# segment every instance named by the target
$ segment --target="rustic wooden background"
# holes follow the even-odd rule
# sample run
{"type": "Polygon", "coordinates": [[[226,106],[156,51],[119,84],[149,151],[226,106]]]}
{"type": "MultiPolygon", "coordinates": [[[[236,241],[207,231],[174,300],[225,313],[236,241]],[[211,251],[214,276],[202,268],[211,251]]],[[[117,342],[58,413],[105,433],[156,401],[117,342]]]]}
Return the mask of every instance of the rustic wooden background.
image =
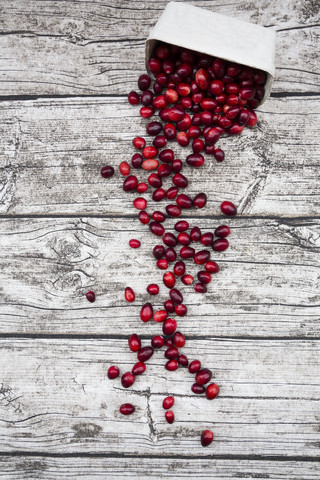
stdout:
{"type": "Polygon", "coordinates": [[[138,322],[137,306],[124,303],[123,290],[128,283],[135,286],[139,305],[146,301],[145,286],[153,279],[161,280],[149,253],[155,240],[136,219],[131,196],[123,194],[118,174],[107,182],[98,175],[104,163],[116,165],[132,156],[131,137],[145,132],[145,123],[125,98],[144,69],[144,41],[168,1],[60,1],[5,0],[0,6],[0,156],[0,363],[0,478],[12,479],[116,478],[319,479],[319,348],[320,284],[319,263],[320,231],[319,150],[319,4],[318,0],[193,1],[189,3],[277,30],[276,79],[271,97],[259,110],[258,128],[244,132],[240,138],[225,139],[226,160],[222,165],[210,161],[193,176],[189,192],[205,191],[209,194],[208,207],[196,213],[202,228],[211,229],[221,222],[218,205],[227,197],[239,205],[240,216],[232,220],[231,248],[219,256],[222,269],[204,297],[187,292],[189,315],[180,321],[188,338],[185,353],[211,367],[222,394],[212,403],[190,394],[191,378],[185,371],[164,372],[162,353],[155,354],[146,373],[128,392],[106,378],[107,367],[114,362],[126,370],[135,358],[127,347],[127,335],[136,330],[147,341],[158,326],[138,322]],[[164,420],[161,404],[164,393],[176,394],[176,422],[170,427],[164,420]],[[200,448],[199,435],[204,427],[213,427],[216,441],[207,449],[200,448]],[[131,401],[138,407],[133,417],[122,418],[117,409],[123,401],[131,401]],[[140,251],[128,250],[127,242],[133,235],[144,242],[140,251]],[[83,293],[92,288],[97,294],[97,302],[89,305],[83,293]]]}

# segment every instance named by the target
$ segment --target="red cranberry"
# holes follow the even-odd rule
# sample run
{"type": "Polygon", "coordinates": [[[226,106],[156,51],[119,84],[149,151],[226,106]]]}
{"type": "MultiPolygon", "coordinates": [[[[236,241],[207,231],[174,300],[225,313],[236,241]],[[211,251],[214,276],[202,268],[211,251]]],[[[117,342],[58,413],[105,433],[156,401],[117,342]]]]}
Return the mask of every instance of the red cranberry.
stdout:
{"type": "Polygon", "coordinates": [[[158,268],[164,270],[168,268],[168,261],[165,259],[159,259],[156,264],[158,268]]]}
{"type": "Polygon", "coordinates": [[[153,308],[151,304],[149,303],[145,303],[147,304],[143,305],[140,311],[140,317],[143,322],[147,322],[150,321],[153,315],[153,308]]]}
{"type": "MultiPolygon", "coordinates": [[[[155,110],[160,110],[166,107],[168,103],[166,99],[165,95],[157,95],[159,96],[155,97],[152,103],[153,108],[157,109],[155,110]]],[[[162,87],[160,84],[159,89],[159,94],[162,90],[162,87]]],[[[156,91],[155,93],[157,93],[156,91]]]]}
{"type": "Polygon", "coordinates": [[[201,394],[205,392],[206,390],[206,389],[203,385],[199,385],[196,383],[194,383],[191,388],[192,392],[196,394],[201,394]]]}
{"type": "Polygon", "coordinates": [[[188,136],[184,131],[180,131],[177,135],[177,141],[180,146],[184,147],[190,144],[190,140],[188,136]]]}
{"type": "Polygon", "coordinates": [[[214,149],[213,154],[217,162],[222,162],[224,159],[224,151],[221,149],[214,149]]]}
{"type": "Polygon", "coordinates": [[[249,116],[249,111],[246,109],[242,109],[240,112],[238,117],[237,120],[240,125],[245,125],[248,121],[250,114],[249,116]]]}
{"type": "Polygon", "coordinates": [[[158,335],[156,336],[154,336],[151,341],[151,344],[154,349],[158,349],[163,347],[164,343],[164,338],[162,336],[158,335]]]}
{"type": "Polygon", "coordinates": [[[86,296],[87,300],[91,303],[95,302],[96,297],[94,292],[92,291],[88,291],[86,294],[86,296]]]}
{"type": "Polygon", "coordinates": [[[187,230],[189,227],[189,223],[186,221],[178,221],[175,225],[175,230],[179,232],[183,232],[187,230]]]}
{"type": "Polygon", "coordinates": [[[210,283],[212,278],[211,277],[210,273],[209,273],[206,271],[201,271],[199,272],[198,272],[197,276],[200,282],[205,285],[210,283]]]}
{"type": "Polygon", "coordinates": [[[148,89],[151,83],[151,79],[148,74],[144,74],[140,76],[138,80],[138,86],[141,91],[144,91],[148,89]]]}
{"type": "Polygon", "coordinates": [[[173,247],[177,245],[177,241],[176,237],[172,233],[168,232],[164,234],[162,238],[164,244],[170,247],[173,247]]]}
{"type": "Polygon", "coordinates": [[[235,216],[237,213],[237,209],[235,205],[232,202],[228,201],[223,201],[220,206],[222,213],[228,216],[235,216]]]}
{"type": "Polygon", "coordinates": [[[128,100],[131,105],[135,105],[139,104],[140,100],[140,98],[137,92],[133,91],[130,91],[128,95],[128,100]]]}
{"type": "Polygon", "coordinates": [[[208,130],[205,135],[205,140],[207,145],[212,145],[216,143],[219,139],[221,134],[220,135],[220,131],[216,128],[218,127],[213,127],[208,130]]]}
{"type": "Polygon", "coordinates": [[[185,272],[185,266],[184,262],[180,261],[179,261],[175,264],[174,269],[174,274],[177,276],[182,276],[185,272]]]}
{"type": "Polygon", "coordinates": [[[191,285],[193,283],[194,279],[192,275],[188,274],[184,275],[183,275],[181,279],[184,284],[187,285],[191,285]]]}
{"type": "Polygon", "coordinates": [[[121,175],[125,176],[129,175],[130,171],[130,165],[126,162],[122,161],[119,166],[119,170],[121,175]]]}
{"type": "Polygon", "coordinates": [[[197,372],[195,377],[196,383],[198,383],[200,385],[204,385],[210,381],[212,377],[212,371],[208,369],[202,369],[197,372]]]}
{"type": "Polygon", "coordinates": [[[181,194],[177,196],[176,200],[177,206],[183,209],[187,209],[192,208],[193,204],[193,202],[191,198],[187,195],[185,194],[181,194]]]}
{"type": "Polygon", "coordinates": [[[204,207],[206,205],[207,201],[207,195],[204,193],[200,193],[196,195],[193,201],[193,203],[195,207],[200,209],[204,207]]]}
{"type": "Polygon", "coordinates": [[[256,125],[257,121],[257,116],[255,112],[251,110],[248,110],[249,114],[249,117],[246,124],[249,127],[254,127],[256,125]]]}
{"type": "Polygon", "coordinates": [[[143,211],[140,211],[138,217],[139,217],[139,221],[143,224],[148,224],[150,220],[150,218],[147,212],[143,211]]]}
{"type": "Polygon", "coordinates": [[[152,187],[156,188],[160,188],[162,185],[162,181],[158,174],[154,173],[152,173],[148,178],[148,182],[152,187]]]}
{"type": "Polygon", "coordinates": [[[126,287],[125,290],[125,297],[126,301],[130,303],[134,302],[135,298],[135,294],[132,288],[130,287],[126,287]]]}
{"type": "Polygon", "coordinates": [[[150,118],[155,112],[153,108],[154,107],[147,106],[143,106],[145,107],[141,107],[139,112],[141,117],[146,118],[150,118]]]}
{"type": "Polygon", "coordinates": [[[123,190],[126,191],[131,191],[135,189],[137,187],[138,183],[137,177],[133,175],[129,175],[124,181],[123,186],[123,190]]]}
{"type": "Polygon", "coordinates": [[[180,173],[176,173],[173,177],[172,182],[173,180],[174,185],[175,185],[180,188],[186,188],[188,185],[188,181],[186,177],[180,173]]]}
{"type": "Polygon", "coordinates": [[[168,164],[161,164],[158,168],[157,173],[158,171],[158,175],[162,178],[162,177],[166,177],[170,175],[172,171],[172,167],[168,164]]]}
{"type": "Polygon", "coordinates": [[[175,307],[175,311],[176,315],[177,315],[181,317],[185,316],[187,313],[187,309],[186,305],[182,304],[177,304],[175,307]]]}
{"type": "Polygon", "coordinates": [[[147,201],[142,197],[137,197],[133,202],[134,207],[139,210],[144,210],[147,206],[147,201]]]}
{"type": "Polygon", "coordinates": [[[168,360],[165,365],[165,368],[169,371],[174,371],[178,369],[179,365],[177,360],[173,359],[174,360],[168,360]]]}
{"type": "Polygon", "coordinates": [[[165,346],[170,347],[174,346],[173,345],[173,341],[171,337],[167,337],[165,340],[165,346]]]}
{"type": "Polygon", "coordinates": [[[184,246],[187,246],[191,243],[191,239],[189,235],[185,232],[182,232],[178,234],[177,239],[180,244],[184,246]]]}
{"type": "Polygon", "coordinates": [[[147,171],[150,171],[156,169],[159,165],[159,163],[157,159],[146,159],[148,160],[144,160],[142,164],[142,168],[147,171]]]}
{"type": "Polygon", "coordinates": [[[212,94],[216,96],[222,94],[224,90],[224,85],[222,81],[220,80],[214,80],[210,82],[210,87],[209,85],[208,91],[212,94]]]}
{"type": "Polygon", "coordinates": [[[194,262],[199,265],[201,265],[205,263],[209,260],[210,256],[210,251],[206,250],[202,250],[198,252],[197,252],[194,257],[194,262]]]}
{"type": "Polygon", "coordinates": [[[192,149],[194,154],[197,154],[204,150],[204,144],[203,140],[197,138],[193,140],[192,145],[192,149]]]}
{"type": "Polygon", "coordinates": [[[150,90],[145,90],[141,95],[141,102],[144,106],[148,106],[152,103],[154,96],[152,91],[150,90]]]}
{"type": "Polygon", "coordinates": [[[102,177],[107,178],[109,178],[113,176],[114,174],[114,167],[110,166],[111,165],[107,165],[103,167],[102,167],[100,172],[102,177]]]}
{"type": "Polygon", "coordinates": [[[120,406],[119,410],[122,415],[130,415],[134,413],[135,409],[135,408],[132,404],[128,403],[125,403],[120,406]]]}
{"type": "Polygon", "coordinates": [[[171,300],[166,300],[164,303],[164,307],[168,313],[174,313],[175,311],[175,306],[173,301],[171,300]]]}
{"type": "Polygon", "coordinates": [[[169,103],[173,103],[173,104],[178,102],[179,96],[179,95],[176,90],[175,90],[171,88],[169,89],[167,89],[165,93],[165,96],[168,102],[169,103]]]}
{"type": "Polygon", "coordinates": [[[222,238],[217,240],[213,243],[212,248],[215,251],[224,251],[229,247],[229,243],[227,239],[226,238],[222,238]]]}
{"type": "Polygon", "coordinates": [[[138,184],[136,189],[138,193],[144,193],[148,190],[148,186],[147,184],[143,182],[138,184]]]}
{"type": "Polygon", "coordinates": [[[174,404],[174,398],[173,396],[169,396],[165,398],[164,397],[163,403],[162,405],[165,410],[171,409],[174,404]]]}
{"type": "Polygon", "coordinates": [[[157,295],[159,292],[159,286],[156,284],[149,284],[147,287],[147,292],[151,295],[157,295]]]}
{"type": "Polygon", "coordinates": [[[171,187],[167,190],[166,195],[167,199],[171,200],[175,198],[176,197],[179,190],[177,187],[171,187]]]}
{"type": "Polygon", "coordinates": [[[170,359],[177,359],[179,355],[179,351],[176,347],[172,346],[174,347],[169,347],[165,352],[165,358],[170,359]]]}
{"type": "MultiPolygon", "coordinates": [[[[136,153],[132,156],[131,161],[131,163],[133,168],[141,168],[143,162],[143,158],[141,154],[137,153],[136,153]]],[[[121,171],[122,174],[127,175],[129,174],[130,170],[126,171],[128,170],[124,170],[124,172],[128,171],[126,172],[128,173],[122,173],[121,171]]],[[[122,162],[122,164],[126,164],[126,162],[122,162]]],[[[128,168],[130,169],[130,167],[128,168]]]]}
{"type": "Polygon", "coordinates": [[[140,375],[144,373],[146,369],[146,367],[145,363],[141,362],[137,362],[133,367],[132,369],[132,373],[135,375],[140,375]]]}
{"type": "Polygon", "coordinates": [[[205,270],[210,273],[218,273],[220,269],[217,263],[213,261],[208,261],[205,265],[205,270]]]}
{"type": "Polygon", "coordinates": [[[151,58],[148,62],[148,66],[151,72],[155,74],[156,74],[160,73],[162,69],[162,65],[160,60],[157,58],[151,58]]]}
{"type": "Polygon", "coordinates": [[[156,259],[161,259],[163,256],[165,252],[165,248],[161,245],[156,245],[153,249],[153,254],[156,259]]]}
{"type": "Polygon", "coordinates": [[[167,123],[164,127],[163,129],[165,138],[168,140],[173,140],[176,138],[177,132],[176,133],[176,128],[173,124],[169,123],[167,123]]]}
{"type": "Polygon", "coordinates": [[[139,240],[135,239],[131,239],[129,242],[129,245],[130,247],[135,249],[140,247],[141,246],[141,242],[139,240]]]}
{"type": "Polygon", "coordinates": [[[177,256],[176,252],[175,252],[174,248],[170,247],[168,249],[167,247],[165,254],[166,260],[170,263],[174,262],[176,260],[177,256]]]}
{"type": "Polygon", "coordinates": [[[214,237],[212,233],[211,232],[207,232],[201,236],[200,241],[203,244],[201,245],[207,246],[211,245],[213,243],[213,239],[214,237]]]}
{"type": "Polygon", "coordinates": [[[120,372],[119,368],[116,366],[110,366],[108,370],[107,375],[109,379],[114,379],[118,377],[120,372]]]}
{"type": "Polygon", "coordinates": [[[206,389],[206,395],[207,399],[211,400],[215,398],[216,398],[219,393],[219,386],[214,383],[213,383],[209,385],[208,385],[206,389]]]}
{"type": "Polygon", "coordinates": [[[181,210],[177,205],[171,204],[166,206],[166,211],[168,214],[170,216],[175,218],[181,215],[181,210]]]}
{"type": "MultiPolygon", "coordinates": [[[[169,424],[172,424],[174,421],[174,415],[173,411],[169,410],[165,412],[165,416],[166,420],[169,424]]],[[[167,366],[169,362],[167,362],[166,367],[169,371],[171,369],[172,371],[172,368],[167,368],[167,366]]],[[[175,362],[174,360],[171,362],[175,362]]],[[[174,371],[176,369],[175,367],[174,371]]]]}
{"type": "Polygon", "coordinates": [[[178,363],[183,367],[187,367],[189,362],[188,363],[188,359],[185,354],[180,354],[178,358],[178,363]]]}
{"type": "Polygon", "coordinates": [[[171,272],[165,272],[163,276],[163,282],[167,288],[171,288],[170,289],[174,287],[176,281],[175,279],[175,275],[171,272]]]}
{"type": "Polygon", "coordinates": [[[141,340],[137,334],[133,334],[129,337],[128,342],[128,344],[131,351],[136,352],[140,350],[141,346],[141,340]]]}
{"type": "Polygon", "coordinates": [[[158,202],[162,200],[165,196],[166,194],[165,190],[161,188],[157,188],[153,193],[152,197],[154,201],[158,202]]]}
{"type": "Polygon", "coordinates": [[[186,161],[189,165],[194,167],[198,167],[202,166],[204,162],[204,158],[202,154],[198,153],[196,154],[192,154],[187,157],[186,161]]]}
{"type": "Polygon", "coordinates": [[[194,287],[194,290],[198,293],[205,293],[207,292],[207,288],[204,284],[200,283],[196,283],[194,287]]]}
{"type": "Polygon", "coordinates": [[[152,221],[154,222],[150,222],[149,226],[150,230],[154,235],[159,236],[163,236],[165,230],[162,224],[157,222],[152,221]]]}
{"type": "Polygon", "coordinates": [[[218,237],[223,238],[227,237],[230,233],[230,228],[226,225],[221,225],[215,229],[214,234],[214,235],[218,237]]]}
{"type": "Polygon", "coordinates": [[[154,352],[154,351],[153,347],[149,346],[147,346],[142,348],[141,348],[137,354],[137,357],[139,361],[144,363],[151,358],[154,352]]]}
{"type": "Polygon", "coordinates": [[[135,376],[130,372],[127,372],[123,374],[121,378],[121,383],[124,388],[128,388],[132,386],[135,380],[135,376]]]}
{"type": "Polygon", "coordinates": [[[196,83],[200,90],[206,90],[208,87],[210,83],[210,78],[208,73],[204,68],[200,68],[196,73],[195,78],[196,83]]]}
{"type": "Polygon", "coordinates": [[[196,373],[200,370],[201,366],[201,362],[198,360],[193,360],[189,365],[189,371],[191,374],[195,374],[196,373]]]}
{"type": "Polygon", "coordinates": [[[154,139],[153,141],[153,145],[157,148],[164,148],[166,146],[167,142],[167,140],[165,136],[163,135],[157,135],[154,139]]]}
{"type": "Polygon", "coordinates": [[[209,430],[204,430],[201,435],[201,445],[204,447],[208,446],[212,443],[214,436],[213,432],[209,430]]]}
{"type": "Polygon", "coordinates": [[[164,335],[171,335],[176,331],[177,325],[177,324],[175,320],[171,318],[168,318],[164,321],[163,326],[163,331],[164,335]]]}
{"type": "Polygon", "coordinates": [[[179,173],[181,171],[182,167],[182,161],[179,159],[174,159],[172,163],[172,169],[175,173],[179,173]]]}
{"type": "Polygon", "coordinates": [[[183,247],[181,248],[179,253],[181,258],[184,259],[186,259],[194,257],[195,253],[195,249],[189,246],[187,247],[183,247]]]}
{"type": "Polygon", "coordinates": [[[190,237],[193,242],[196,242],[200,240],[201,236],[201,232],[200,228],[196,226],[192,228],[190,233],[190,237]]]}
{"type": "Polygon", "coordinates": [[[165,310],[160,310],[154,313],[154,321],[159,322],[157,323],[162,323],[167,317],[168,316],[168,312],[165,310]]]}
{"type": "Polygon", "coordinates": [[[141,137],[135,137],[132,141],[133,146],[137,149],[141,150],[145,147],[146,143],[145,139],[141,137]]]}
{"type": "Polygon", "coordinates": [[[142,154],[146,159],[152,159],[158,154],[158,150],[156,147],[152,146],[148,146],[144,148],[143,147],[142,154]]]}
{"type": "Polygon", "coordinates": [[[185,344],[185,340],[186,342],[185,336],[180,332],[175,332],[173,338],[173,342],[176,348],[182,348],[185,344]]]}
{"type": "Polygon", "coordinates": [[[180,291],[174,288],[170,290],[169,294],[172,301],[176,304],[181,304],[183,301],[183,297],[180,291]]]}

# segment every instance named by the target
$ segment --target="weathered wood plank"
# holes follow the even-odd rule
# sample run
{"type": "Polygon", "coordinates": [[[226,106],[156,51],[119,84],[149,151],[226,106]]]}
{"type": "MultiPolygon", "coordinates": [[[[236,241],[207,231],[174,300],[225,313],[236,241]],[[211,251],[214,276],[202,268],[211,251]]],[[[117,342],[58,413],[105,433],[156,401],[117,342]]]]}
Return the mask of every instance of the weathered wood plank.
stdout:
{"type": "MultiPolygon", "coordinates": [[[[134,136],[145,134],[146,121],[137,116],[139,108],[128,105],[125,99],[101,98],[92,100],[84,99],[42,100],[26,102],[3,102],[0,114],[0,165],[1,171],[0,213],[19,214],[120,214],[135,213],[132,204],[133,194],[123,194],[120,174],[107,181],[100,176],[100,168],[107,162],[117,167],[123,159],[129,161],[134,151],[131,141],[134,136]]],[[[209,195],[207,208],[197,211],[197,215],[219,214],[219,206],[222,200],[228,198],[238,204],[240,213],[259,215],[310,215],[319,213],[320,193],[318,186],[318,175],[320,156],[318,128],[319,102],[312,97],[283,99],[275,98],[268,100],[259,113],[259,124],[257,128],[245,131],[240,137],[221,139],[220,143],[226,154],[225,162],[219,164],[209,156],[205,165],[192,173],[187,191],[192,195],[204,190],[209,195]]],[[[191,152],[191,148],[178,148],[176,143],[169,142],[177,156],[183,159],[191,152]]],[[[147,174],[140,169],[135,171],[141,180],[146,180],[147,174]]],[[[190,177],[191,167],[186,166],[183,171],[190,177]]],[[[172,185],[168,177],[164,182],[165,187],[172,185]]],[[[159,209],[160,205],[151,201],[150,206],[159,209]]]]}
{"type": "Polygon", "coordinates": [[[148,364],[147,374],[137,379],[133,388],[124,392],[119,380],[110,381],[105,377],[109,363],[119,364],[121,371],[127,371],[134,362],[135,355],[120,340],[82,341],[2,339],[0,362],[2,374],[0,429],[1,451],[6,452],[13,450],[59,453],[89,452],[144,454],[208,455],[208,450],[199,446],[199,435],[203,428],[212,427],[215,432],[215,442],[209,452],[218,455],[273,455],[309,457],[318,455],[319,441],[318,414],[319,386],[315,385],[318,371],[319,341],[208,341],[189,342],[183,351],[191,358],[194,352],[202,358],[203,364],[214,369],[214,378],[221,386],[221,395],[212,402],[189,393],[192,379],[185,369],[163,375],[163,353],[157,351],[148,364]],[[176,422],[171,426],[166,425],[161,404],[165,393],[175,394],[176,422]],[[129,418],[122,417],[118,411],[119,405],[127,400],[137,405],[136,412],[129,418]]]}
{"type": "MultiPolygon", "coordinates": [[[[0,86],[0,95],[97,94],[123,94],[131,90],[138,76],[144,70],[144,44],[150,30],[168,2],[164,0],[156,3],[129,1],[119,6],[118,2],[81,2],[81,8],[75,8],[72,2],[29,2],[13,1],[4,6],[2,12],[0,46],[2,57],[0,64],[2,75],[0,86]]],[[[271,7],[265,0],[250,3],[243,0],[236,4],[228,2],[216,2],[200,1],[193,4],[224,14],[234,16],[236,11],[237,18],[270,27],[278,31],[277,56],[277,81],[274,86],[274,91],[305,92],[319,92],[319,76],[316,59],[319,54],[313,46],[317,44],[319,11],[318,4],[310,1],[294,5],[288,0],[281,1],[271,7]]]]}
{"type": "MultiPolygon", "coordinates": [[[[151,300],[158,309],[168,297],[168,292],[162,283],[163,271],[156,268],[151,248],[159,241],[136,219],[73,218],[22,219],[1,219],[0,238],[0,287],[1,291],[0,326],[2,333],[75,334],[126,334],[138,329],[147,335],[159,331],[159,325],[151,321],[147,326],[139,320],[140,305],[150,300],[145,286],[156,281],[161,287],[160,295],[151,300]],[[134,287],[137,297],[135,304],[126,304],[122,291],[128,284],[134,287]],[[98,298],[94,304],[89,304],[83,294],[90,289],[95,289],[98,298]],[[142,242],[141,249],[133,250],[127,246],[131,237],[139,238],[142,242]]],[[[197,294],[178,279],[177,287],[181,289],[188,307],[188,315],[181,320],[184,332],[190,335],[235,336],[320,336],[318,323],[320,312],[319,283],[319,221],[311,219],[300,220],[286,219],[270,220],[235,218],[228,222],[233,229],[230,238],[230,249],[212,256],[220,264],[221,272],[215,275],[206,295],[197,294]]],[[[197,224],[204,230],[213,229],[225,219],[197,219],[197,224]]],[[[201,267],[193,268],[194,263],[188,260],[186,270],[195,275],[201,267]]]]}
{"type": "Polygon", "coordinates": [[[208,479],[214,478],[239,480],[252,478],[279,480],[314,480],[318,478],[318,462],[251,460],[225,460],[212,458],[200,459],[140,458],[83,458],[79,457],[71,458],[60,458],[36,456],[22,456],[18,458],[6,457],[0,457],[1,475],[8,480],[21,480],[33,478],[40,478],[44,480],[54,480],[64,478],[80,478],[84,480],[91,480],[95,478],[111,478],[150,479],[159,480],[165,478],[178,480],[187,478],[208,479]]]}

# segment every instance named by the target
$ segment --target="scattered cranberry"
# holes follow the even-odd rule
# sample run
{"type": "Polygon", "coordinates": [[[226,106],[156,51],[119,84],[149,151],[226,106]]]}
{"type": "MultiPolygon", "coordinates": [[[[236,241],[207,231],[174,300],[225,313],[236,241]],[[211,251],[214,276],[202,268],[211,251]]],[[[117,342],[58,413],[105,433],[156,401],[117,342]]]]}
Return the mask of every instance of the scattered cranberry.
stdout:
{"type": "Polygon", "coordinates": [[[163,403],[162,405],[165,410],[171,409],[174,404],[174,398],[173,396],[169,396],[165,398],[164,397],[163,403]]]}
{"type": "Polygon", "coordinates": [[[130,415],[134,413],[135,409],[135,408],[132,404],[128,403],[125,403],[120,406],[119,410],[122,415],[130,415]]]}
{"type": "Polygon", "coordinates": [[[198,372],[200,370],[201,366],[201,362],[198,360],[193,360],[189,365],[189,372],[193,374],[198,372]]]}
{"type": "Polygon", "coordinates": [[[118,377],[120,373],[120,371],[118,367],[116,366],[110,366],[108,370],[107,375],[109,379],[114,379],[118,377]]]}
{"type": "Polygon", "coordinates": [[[195,376],[196,383],[197,383],[200,385],[204,385],[210,381],[212,377],[212,371],[208,369],[201,369],[203,370],[199,370],[196,374],[196,378],[195,376]]]}
{"type": "Polygon", "coordinates": [[[220,207],[223,214],[227,215],[228,216],[235,216],[237,213],[237,209],[235,205],[231,202],[229,201],[226,201],[222,202],[220,207]]]}
{"type": "Polygon", "coordinates": [[[170,410],[169,410],[165,412],[165,416],[166,420],[169,424],[172,424],[174,421],[174,413],[170,410]]]}
{"type": "Polygon", "coordinates": [[[141,246],[141,242],[139,240],[135,239],[131,239],[129,242],[129,245],[130,247],[135,249],[140,247],[141,246]]]}
{"type": "Polygon", "coordinates": [[[114,174],[114,167],[110,166],[111,165],[107,165],[101,168],[101,176],[105,178],[109,178],[113,176],[114,174]]]}
{"type": "Polygon", "coordinates": [[[124,388],[128,388],[132,386],[135,380],[135,376],[130,372],[127,372],[123,374],[121,378],[121,383],[124,388]]]}
{"type": "Polygon", "coordinates": [[[206,388],[202,385],[200,385],[196,383],[194,383],[191,388],[192,392],[196,394],[203,394],[206,390],[206,388]]]}
{"type": "Polygon", "coordinates": [[[159,335],[155,336],[154,336],[151,341],[151,344],[154,349],[158,349],[163,347],[164,343],[165,342],[163,337],[159,335]]]}
{"type": "Polygon", "coordinates": [[[209,384],[206,389],[206,395],[207,399],[211,400],[215,398],[219,393],[219,386],[214,383],[210,384],[209,384]]]}
{"type": "Polygon", "coordinates": [[[178,361],[174,359],[172,360],[168,360],[165,365],[165,368],[169,371],[174,371],[178,369],[179,367],[178,361]]]}
{"type": "Polygon", "coordinates": [[[86,294],[86,296],[87,300],[91,303],[95,302],[96,297],[94,292],[92,291],[88,291],[86,294]]]}
{"type": "Polygon", "coordinates": [[[137,354],[138,361],[144,363],[151,358],[154,352],[154,350],[152,346],[147,346],[140,349],[137,354]]]}
{"type": "Polygon", "coordinates": [[[141,362],[137,362],[133,367],[132,369],[132,373],[135,375],[140,375],[144,373],[146,369],[146,367],[145,363],[141,362]]]}
{"type": "Polygon", "coordinates": [[[213,432],[209,430],[204,430],[201,435],[201,445],[204,447],[208,446],[212,443],[214,436],[213,432]]]}

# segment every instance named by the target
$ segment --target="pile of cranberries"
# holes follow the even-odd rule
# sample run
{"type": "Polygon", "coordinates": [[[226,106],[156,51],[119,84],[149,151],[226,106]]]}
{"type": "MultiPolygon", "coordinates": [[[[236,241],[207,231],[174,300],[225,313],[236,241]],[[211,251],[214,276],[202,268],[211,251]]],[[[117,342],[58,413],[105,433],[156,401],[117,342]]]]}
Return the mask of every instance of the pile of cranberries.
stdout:
{"type": "MultiPolygon", "coordinates": [[[[240,134],[245,126],[254,127],[258,119],[254,111],[264,96],[264,85],[267,77],[264,72],[178,47],[161,43],[155,48],[154,57],[149,60],[148,66],[154,77],[153,81],[148,74],[141,75],[138,80],[139,93],[131,91],[127,98],[131,105],[140,105],[140,115],[147,119],[157,115],[157,119],[149,122],[146,126],[147,141],[144,137],[136,137],[131,141],[137,152],[131,157],[131,166],[127,161],[120,162],[119,171],[124,178],[123,191],[136,194],[132,204],[138,211],[138,218],[160,242],[152,248],[157,268],[164,270],[163,283],[168,289],[168,296],[160,310],[155,310],[150,300],[140,308],[140,320],[145,323],[153,320],[161,325],[161,331],[151,339],[151,344],[143,346],[138,335],[134,332],[128,339],[129,349],[137,354],[137,361],[129,371],[122,374],[121,383],[124,388],[130,388],[139,376],[146,371],[146,363],[156,351],[164,347],[165,367],[170,372],[184,367],[196,379],[190,390],[197,395],[205,395],[210,401],[219,394],[219,386],[211,382],[212,370],[203,367],[198,359],[190,361],[181,351],[186,341],[184,334],[179,331],[176,317],[184,317],[188,312],[178,283],[193,287],[196,292],[205,293],[213,276],[220,271],[215,257],[228,248],[229,226],[222,224],[213,231],[202,232],[198,226],[190,226],[188,221],[179,218],[174,226],[174,231],[165,228],[164,223],[169,216],[178,219],[184,210],[205,208],[208,196],[201,191],[192,198],[186,192],[189,181],[181,170],[201,167],[206,160],[203,154],[212,155],[218,163],[224,161],[224,151],[216,144],[223,136],[240,134]],[[192,153],[187,155],[185,160],[178,159],[167,143],[175,141],[183,148],[191,144],[192,153]],[[148,200],[141,196],[151,190],[152,202],[161,202],[164,208],[147,212],[148,200]],[[190,264],[200,268],[195,277],[190,273],[190,264]],[[152,145],[149,137],[153,137],[152,145]]],[[[173,410],[174,398],[170,396],[163,399],[166,421],[171,424],[175,418],[173,410]]],[[[232,202],[226,200],[221,203],[221,212],[229,217],[236,215],[237,209],[232,202]]],[[[213,440],[213,432],[205,429],[201,435],[201,446],[208,446],[213,440]]],[[[132,415],[136,408],[128,402],[120,406],[121,415],[132,415]]],[[[159,295],[159,285],[150,283],[145,289],[151,298],[159,295]]],[[[124,292],[126,302],[135,302],[135,292],[129,285],[124,292]]],[[[114,167],[107,165],[101,169],[101,175],[109,179],[114,173],[114,167]]],[[[108,371],[108,379],[116,379],[120,374],[119,367],[111,366],[108,371]]],[[[136,239],[131,239],[128,246],[139,249],[141,242],[136,239]]],[[[89,301],[95,301],[94,291],[86,293],[89,301]]]]}

